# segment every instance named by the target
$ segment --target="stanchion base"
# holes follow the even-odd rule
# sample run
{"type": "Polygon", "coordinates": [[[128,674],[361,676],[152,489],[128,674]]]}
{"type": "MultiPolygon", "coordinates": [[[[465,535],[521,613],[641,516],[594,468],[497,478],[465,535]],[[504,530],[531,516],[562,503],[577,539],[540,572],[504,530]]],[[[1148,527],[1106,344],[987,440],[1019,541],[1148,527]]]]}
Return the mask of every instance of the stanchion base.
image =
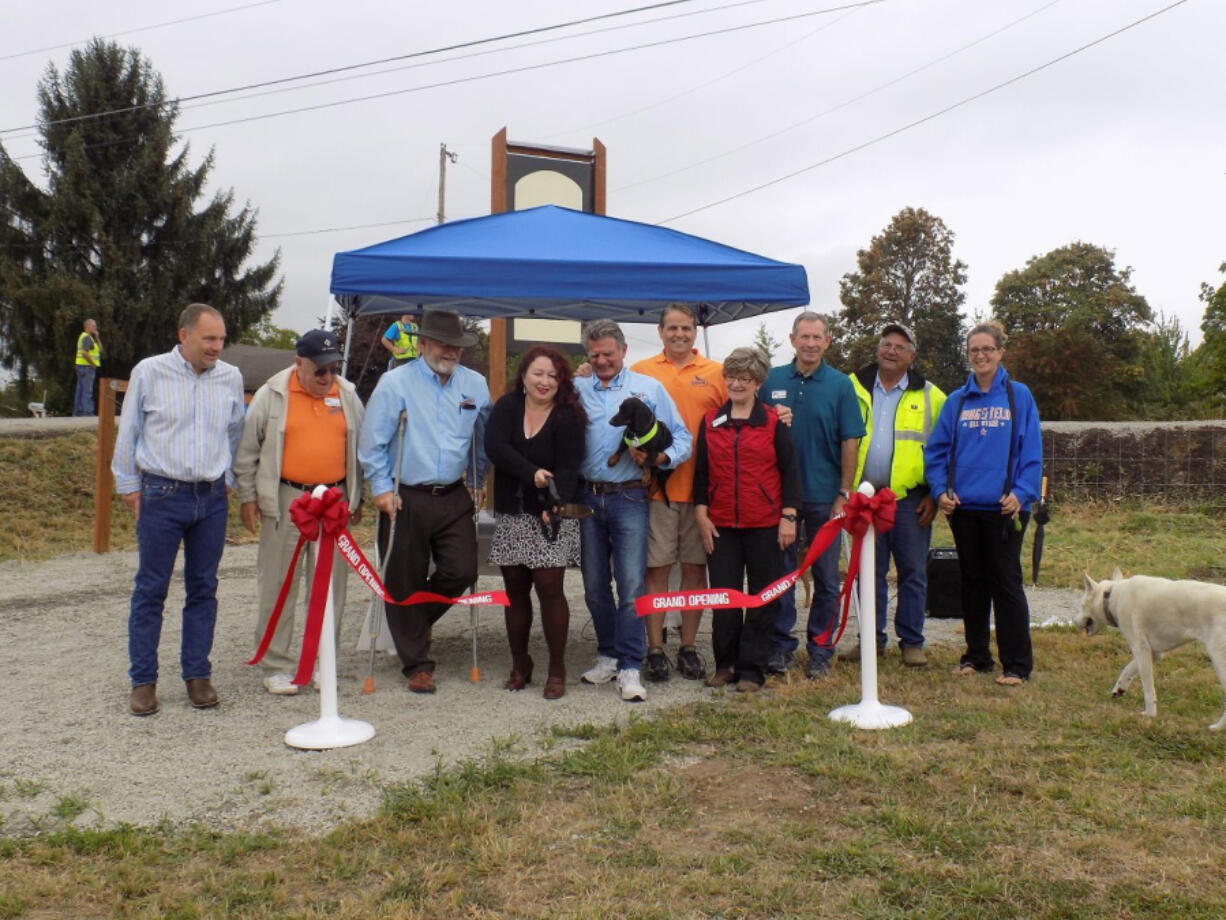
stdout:
{"type": "Polygon", "coordinates": [[[858,728],[865,729],[882,729],[902,726],[912,721],[912,714],[902,707],[884,705],[875,701],[868,701],[852,705],[842,706],[830,712],[829,716],[830,720],[847,722],[858,728]]]}
{"type": "Polygon", "coordinates": [[[371,739],[375,734],[375,728],[370,724],[363,721],[338,717],[330,717],[299,725],[286,732],[284,740],[288,746],[306,750],[323,750],[356,745],[371,739]]]}

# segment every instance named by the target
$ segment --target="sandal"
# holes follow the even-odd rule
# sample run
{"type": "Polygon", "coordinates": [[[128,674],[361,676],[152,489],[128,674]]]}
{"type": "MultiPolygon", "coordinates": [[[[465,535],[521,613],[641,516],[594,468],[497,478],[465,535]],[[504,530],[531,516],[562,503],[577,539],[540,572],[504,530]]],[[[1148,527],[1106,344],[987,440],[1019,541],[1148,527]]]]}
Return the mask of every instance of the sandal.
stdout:
{"type": "Polygon", "coordinates": [[[954,668],[952,671],[953,675],[961,677],[973,675],[977,672],[974,666],[969,664],[963,663],[954,668]]]}
{"type": "Polygon", "coordinates": [[[995,681],[997,685],[1010,687],[1017,686],[1021,686],[1025,681],[1025,679],[1016,675],[1008,673],[1005,673],[996,677],[995,681]]]}

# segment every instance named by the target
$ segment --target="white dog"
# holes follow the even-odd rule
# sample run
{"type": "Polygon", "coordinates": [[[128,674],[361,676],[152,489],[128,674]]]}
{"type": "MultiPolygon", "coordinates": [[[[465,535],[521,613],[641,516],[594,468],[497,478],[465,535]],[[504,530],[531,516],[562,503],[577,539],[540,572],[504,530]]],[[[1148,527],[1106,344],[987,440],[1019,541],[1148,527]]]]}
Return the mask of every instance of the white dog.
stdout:
{"type": "MultiPolygon", "coordinates": [[[[1074,622],[1090,636],[1105,625],[1117,626],[1129,644],[1133,657],[1121,672],[1112,690],[1112,696],[1122,695],[1139,673],[1141,678],[1146,716],[1155,717],[1157,710],[1152,660],[1165,652],[1197,639],[1205,646],[1220,682],[1226,692],[1226,586],[1186,580],[1174,581],[1168,579],[1138,575],[1125,579],[1117,567],[1110,580],[1096,582],[1085,573],[1081,613],[1074,622]]],[[[1208,728],[1214,731],[1226,728],[1225,711],[1222,717],[1208,728]]]]}

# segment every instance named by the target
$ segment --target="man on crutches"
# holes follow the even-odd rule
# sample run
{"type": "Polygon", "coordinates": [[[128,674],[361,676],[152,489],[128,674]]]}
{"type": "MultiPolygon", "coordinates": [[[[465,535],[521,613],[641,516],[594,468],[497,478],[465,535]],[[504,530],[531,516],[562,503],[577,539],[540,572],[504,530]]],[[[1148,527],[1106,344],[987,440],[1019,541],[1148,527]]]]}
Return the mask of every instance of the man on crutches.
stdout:
{"type": "MultiPolygon", "coordinates": [[[[444,310],[427,310],[420,325],[420,358],[383,375],[369,401],[359,441],[359,455],[379,512],[380,550],[387,562],[385,584],[391,596],[401,599],[420,589],[448,597],[457,596],[477,580],[478,555],[473,513],[484,501],[483,484],[488,463],[483,447],[485,425],[491,406],[488,386],[483,376],[459,364],[462,348],[475,344],[476,336],[464,330],[458,314],[444,310]],[[407,412],[408,423],[399,470],[399,487],[394,487],[398,421],[401,411],[407,412]],[[385,546],[393,515],[396,523],[396,539],[390,547],[385,546]],[[473,470],[467,470],[471,456],[476,456],[473,470]]],[[[429,657],[430,627],[449,610],[449,604],[433,602],[408,606],[386,605],[388,625],[412,693],[434,693],[434,661],[429,657]]]]}

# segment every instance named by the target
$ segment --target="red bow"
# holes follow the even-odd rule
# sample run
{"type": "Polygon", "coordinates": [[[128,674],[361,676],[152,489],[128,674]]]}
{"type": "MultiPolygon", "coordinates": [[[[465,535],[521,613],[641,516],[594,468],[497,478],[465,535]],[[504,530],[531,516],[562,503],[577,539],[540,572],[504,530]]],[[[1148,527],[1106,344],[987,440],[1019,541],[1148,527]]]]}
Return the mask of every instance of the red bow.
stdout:
{"type": "Polygon", "coordinates": [[[346,529],[350,515],[347,505],[340,490],[334,487],[329,489],[319,499],[305,492],[292,502],[289,509],[290,518],[305,540],[312,541],[318,539],[321,523],[325,535],[334,539],[346,529]]]}
{"type": "MultiPolygon", "coordinates": [[[[837,645],[845,628],[849,613],[851,598],[859,572],[862,546],[870,524],[874,526],[879,534],[893,527],[896,508],[896,496],[889,488],[883,488],[870,498],[859,492],[853,493],[843,506],[843,516],[839,519],[842,528],[853,536],[846,577],[840,593],[842,604],[841,613],[816,640],[818,645],[825,644],[837,622],[838,629],[830,645],[837,645]]],[[[860,610],[861,632],[865,619],[875,624],[876,612],[860,610]]]]}
{"type": "Polygon", "coordinates": [[[265,656],[283,609],[303,545],[309,540],[319,540],[299,664],[292,683],[303,687],[310,679],[319,645],[333,565],[334,548],[339,550],[344,560],[352,567],[367,586],[384,601],[403,606],[425,603],[437,603],[474,605],[485,604],[510,606],[504,590],[453,598],[426,591],[419,591],[402,600],[392,599],[348,531],[349,509],[340,490],[333,486],[317,498],[305,492],[290,504],[289,514],[300,535],[284,581],[255,655],[247,664],[255,665],[265,656]]]}

